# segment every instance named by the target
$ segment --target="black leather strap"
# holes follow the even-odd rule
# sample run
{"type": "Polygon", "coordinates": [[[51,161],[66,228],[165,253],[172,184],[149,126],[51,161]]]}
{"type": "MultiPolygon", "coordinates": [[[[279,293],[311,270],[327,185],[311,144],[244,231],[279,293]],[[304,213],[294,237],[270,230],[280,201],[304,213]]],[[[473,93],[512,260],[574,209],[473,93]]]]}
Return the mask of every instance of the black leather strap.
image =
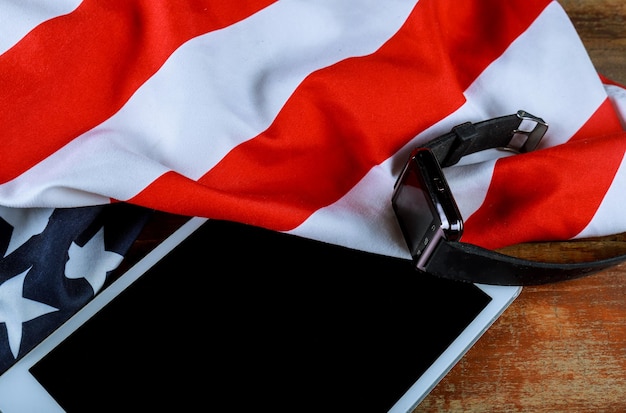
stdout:
{"type": "Polygon", "coordinates": [[[441,136],[430,142],[425,146],[431,150],[443,168],[455,164],[464,156],[484,150],[500,147],[506,147],[510,142],[513,131],[517,129],[522,120],[517,115],[510,115],[501,118],[493,119],[474,124],[469,122],[454,127],[451,132],[441,136]]]}
{"type": "Polygon", "coordinates": [[[547,125],[543,120],[524,111],[519,111],[515,114],[499,117],[476,123],[467,122],[456,126],[449,132],[427,143],[425,147],[432,151],[442,167],[452,166],[458,162],[463,156],[489,149],[498,148],[508,149],[517,152],[528,152],[535,149],[547,129],[547,125]],[[523,121],[530,121],[534,126],[531,130],[520,130],[523,121]],[[522,135],[525,139],[521,145],[513,141],[516,135],[522,135]]]}
{"type": "MultiPolygon", "coordinates": [[[[565,263],[553,263],[533,261],[509,256],[463,242],[443,240],[435,249],[425,267],[426,272],[444,278],[478,283],[498,285],[537,285],[578,278],[598,272],[626,261],[626,254],[606,259],[589,262],[565,263]]],[[[492,119],[476,123],[465,123],[456,127],[450,132],[431,141],[425,146],[433,152],[442,167],[454,165],[464,156],[487,149],[503,147],[523,152],[535,149],[547,127],[543,120],[520,110],[517,114],[492,119]],[[517,133],[526,135],[527,139],[522,145],[511,148],[511,141],[517,133]],[[526,119],[536,123],[532,130],[520,130],[520,126],[526,119]]]]}
{"type": "Polygon", "coordinates": [[[626,261],[626,254],[606,259],[589,262],[567,263],[552,263],[527,260],[505,255],[473,245],[461,242],[444,241],[439,243],[426,266],[426,272],[442,278],[485,284],[519,286],[544,284],[574,279],[593,274],[626,261]]]}

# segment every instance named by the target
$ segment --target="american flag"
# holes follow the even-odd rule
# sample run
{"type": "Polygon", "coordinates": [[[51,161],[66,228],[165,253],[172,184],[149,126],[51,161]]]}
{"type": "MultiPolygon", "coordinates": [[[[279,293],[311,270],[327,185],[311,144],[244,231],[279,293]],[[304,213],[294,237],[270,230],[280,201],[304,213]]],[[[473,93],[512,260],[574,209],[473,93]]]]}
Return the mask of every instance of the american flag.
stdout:
{"type": "MultiPolygon", "coordinates": [[[[521,156],[494,151],[479,161],[447,168],[445,172],[466,222],[464,240],[489,248],[536,240],[561,240],[626,232],[626,216],[620,209],[626,201],[625,137],[626,89],[598,74],[564,9],[555,1],[537,0],[350,0],[253,0],[247,1],[77,0],[37,1],[0,0],[0,122],[4,154],[0,168],[0,205],[14,209],[69,208],[124,203],[179,214],[231,220],[377,253],[410,257],[389,204],[393,185],[410,150],[466,121],[477,121],[525,110],[544,119],[551,125],[538,150],[521,156]]],[[[36,283],[26,266],[14,275],[6,264],[0,290],[17,277],[36,283]]],[[[15,355],[16,341],[5,350],[15,355]]]]}
{"type": "Polygon", "coordinates": [[[0,207],[0,315],[0,374],[8,368],[84,305],[109,281],[107,277],[116,269],[143,227],[152,211],[136,206],[121,203],[112,205],[61,209],[37,208],[20,209],[0,207]]]}

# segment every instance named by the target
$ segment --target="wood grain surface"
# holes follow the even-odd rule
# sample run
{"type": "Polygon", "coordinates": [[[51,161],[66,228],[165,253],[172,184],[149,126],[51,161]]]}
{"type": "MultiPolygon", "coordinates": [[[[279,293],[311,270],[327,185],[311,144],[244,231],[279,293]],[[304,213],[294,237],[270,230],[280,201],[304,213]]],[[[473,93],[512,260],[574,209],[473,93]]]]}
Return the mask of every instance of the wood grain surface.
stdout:
{"type": "MultiPolygon", "coordinates": [[[[590,277],[551,285],[525,288],[516,300],[417,408],[416,412],[626,412],[626,265],[621,265],[590,277]]],[[[561,4],[572,20],[598,72],[622,84],[626,84],[626,3],[622,0],[561,0],[561,4]]],[[[524,257],[554,261],[583,261],[626,253],[626,233],[607,237],[569,242],[527,244],[506,248],[505,252],[524,257]]]]}

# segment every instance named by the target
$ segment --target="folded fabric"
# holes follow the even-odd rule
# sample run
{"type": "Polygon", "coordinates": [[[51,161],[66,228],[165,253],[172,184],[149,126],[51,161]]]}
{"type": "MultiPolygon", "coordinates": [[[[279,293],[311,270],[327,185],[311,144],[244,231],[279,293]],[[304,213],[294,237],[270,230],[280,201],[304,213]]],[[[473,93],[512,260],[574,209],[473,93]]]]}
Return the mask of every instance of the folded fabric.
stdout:
{"type": "Polygon", "coordinates": [[[391,210],[390,199],[394,182],[410,150],[461,123],[510,114],[522,109],[546,120],[550,127],[538,151],[518,156],[499,151],[478,162],[447,168],[446,174],[466,222],[464,240],[491,248],[532,240],[560,240],[626,231],[626,216],[616,212],[626,202],[624,157],[626,141],[623,127],[626,97],[624,88],[598,75],[565,11],[554,1],[443,0],[189,1],[167,2],[140,0],[27,2],[4,0],[0,2],[0,128],[3,138],[3,161],[0,165],[0,205],[16,208],[82,207],[120,201],[174,213],[238,221],[383,254],[409,257],[391,210]]]}

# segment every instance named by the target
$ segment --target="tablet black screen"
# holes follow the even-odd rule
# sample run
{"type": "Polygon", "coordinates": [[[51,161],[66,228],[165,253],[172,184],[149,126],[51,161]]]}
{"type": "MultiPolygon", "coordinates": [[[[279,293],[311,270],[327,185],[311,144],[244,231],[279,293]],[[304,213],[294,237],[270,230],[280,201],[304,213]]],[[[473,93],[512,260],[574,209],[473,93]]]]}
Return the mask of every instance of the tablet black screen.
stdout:
{"type": "Polygon", "coordinates": [[[325,411],[386,412],[489,302],[490,298],[474,285],[430,278],[415,272],[408,261],[362,252],[230,222],[210,220],[34,366],[30,370],[66,411],[145,411],[155,409],[218,411],[256,410],[278,412],[325,411]]]}

